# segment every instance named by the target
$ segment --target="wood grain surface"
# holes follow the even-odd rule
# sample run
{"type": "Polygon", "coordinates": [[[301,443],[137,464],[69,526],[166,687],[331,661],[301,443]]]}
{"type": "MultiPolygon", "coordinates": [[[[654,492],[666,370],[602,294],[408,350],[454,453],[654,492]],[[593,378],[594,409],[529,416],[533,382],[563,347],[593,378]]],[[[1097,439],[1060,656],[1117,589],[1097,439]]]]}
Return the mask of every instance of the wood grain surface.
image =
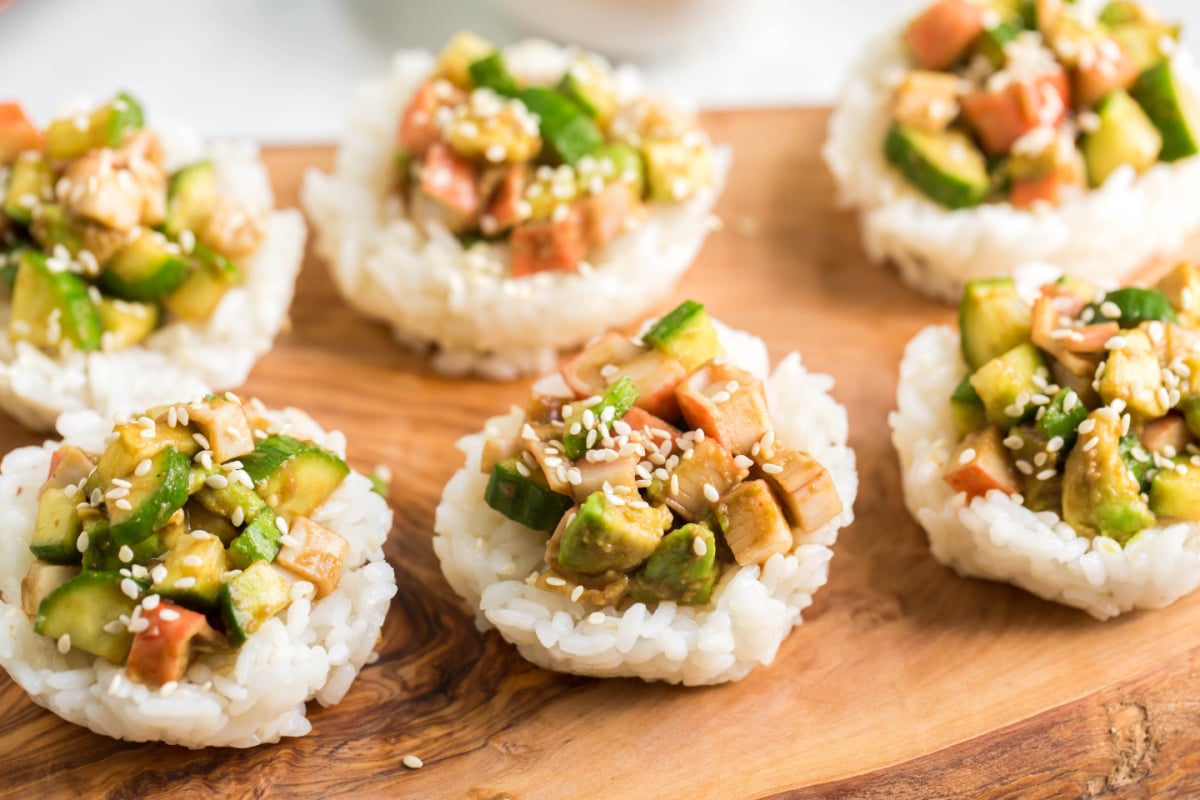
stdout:
{"type": "MultiPolygon", "coordinates": [[[[904,510],[885,416],[893,408],[897,365],[905,342],[925,324],[951,322],[952,313],[906,290],[892,273],[865,262],[853,217],[834,208],[832,182],[818,156],[828,114],[817,109],[708,114],[708,129],[736,147],[734,174],[719,209],[725,226],[712,236],[676,298],[696,297],[727,323],[764,335],[774,358],[799,348],[807,365],[837,378],[836,396],[848,406],[862,481],[855,525],[841,533],[827,586],[771,665],[730,686],[696,689],[555,675],[528,665],[495,634],[481,635],[441,575],[429,543],[439,490],[461,462],[452,442],[526,394],[529,382],[490,384],[442,379],[393,344],[383,327],[358,318],[338,299],[321,264],[310,257],[301,276],[290,329],[255,370],[245,390],[272,405],[295,404],[349,435],[349,460],[360,470],[387,463],[396,475],[390,495],[396,522],[386,549],[400,587],[386,624],[378,662],[365,670],[340,706],[310,709],[311,735],[248,751],[186,749],[114,741],[73,726],[33,705],[12,682],[0,676],[0,795],[18,797],[301,797],[508,798],[1015,797],[1193,797],[1200,794],[1200,645],[1200,596],[1105,623],[1002,585],[960,578],[933,562],[923,534],[904,510]],[[400,760],[411,752],[425,760],[423,769],[407,770],[400,760]]],[[[281,206],[295,203],[303,169],[331,165],[330,147],[273,149],[267,153],[281,206]]],[[[0,449],[38,441],[10,420],[0,418],[0,449]]]]}

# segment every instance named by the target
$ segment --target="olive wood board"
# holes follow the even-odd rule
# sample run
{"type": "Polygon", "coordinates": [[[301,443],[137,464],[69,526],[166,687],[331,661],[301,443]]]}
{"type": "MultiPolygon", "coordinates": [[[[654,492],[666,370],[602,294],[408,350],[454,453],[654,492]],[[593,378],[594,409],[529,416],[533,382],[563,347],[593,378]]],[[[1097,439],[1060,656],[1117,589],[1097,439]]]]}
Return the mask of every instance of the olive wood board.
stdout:
{"type": "MultiPolygon", "coordinates": [[[[1001,584],[961,578],[932,560],[924,534],[906,512],[885,417],[894,405],[897,366],[906,341],[925,325],[952,323],[954,313],[904,288],[893,271],[867,263],[853,215],[836,207],[832,180],[818,156],[829,113],[821,108],[708,113],[707,129],[735,147],[734,170],[718,210],[723,221],[673,299],[696,298],[726,323],[763,335],[774,359],[799,348],[808,367],[836,377],[835,396],[848,407],[861,484],[854,523],[839,536],[829,582],[770,664],[735,685],[701,688],[558,675],[531,666],[494,633],[481,634],[440,573],[430,542],[440,489],[462,463],[454,441],[526,397],[531,381],[497,383],[439,378],[420,358],[396,346],[384,326],[358,317],[338,296],[310,245],[287,330],[242,390],[274,406],[297,405],[348,436],[350,462],[361,471],[388,464],[395,522],[385,551],[399,581],[375,664],[366,668],[340,706],[310,706],[311,734],[250,750],[198,750],[114,741],[69,724],[30,702],[6,676],[0,677],[0,795],[18,797],[277,797],[534,798],[1085,797],[1109,795],[1140,798],[1200,795],[1200,596],[1103,623],[1001,584]],[[413,771],[400,764],[407,753],[423,758],[424,767],[413,771]]],[[[331,167],[333,147],[270,148],[265,153],[281,206],[295,205],[304,169],[331,167]]],[[[2,451],[41,440],[0,416],[2,451]]]]}

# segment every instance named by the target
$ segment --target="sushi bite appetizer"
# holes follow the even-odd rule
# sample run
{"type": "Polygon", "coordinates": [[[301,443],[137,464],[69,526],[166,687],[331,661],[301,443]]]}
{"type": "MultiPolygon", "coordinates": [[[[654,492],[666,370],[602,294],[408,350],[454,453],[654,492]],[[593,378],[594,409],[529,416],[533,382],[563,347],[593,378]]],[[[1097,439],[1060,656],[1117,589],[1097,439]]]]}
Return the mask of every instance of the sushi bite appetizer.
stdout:
{"type": "Polygon", "coordinates": [[[967,284],[960,308],[960,333],[941,326],[924,330],[908,346],[901,367],[898,407],[890,422],[902,465],[907,505],[929,536],[934,557],[964,574],[1011,582],[1042,597],[1084,609],[1102,620],[1136,608],[1164,607],[1200,585],[1200,267],[1183,263],[1153,288],[1104,289],[1067,276],[1038,285],[1042,270],[1020,271],[1017,278],[980,279],[967,284]]]}
{"type": "Polygon", "coordinates": [[[469,33],[458,33],[435,59],[425,52],[400,52],[389,76],[361,88],[333,175],[310,171],[302,193],[306,209],[320,233],[318,244],[344,297],[361,312],[389,323],[399,341],[432,353],[434,369],[449,375],[469,372],[498,380],[552,370],[558,351],[579,346],[611,325],[634,323],[665,297],[696,255],[710,227],[710,212],[723,184],[729,153],[714,146],[691,113],[645,93],[630,69],[613,70],[599,56],[534,40],[501,49],[469,33]]]}
{"type": "Polygon", "coordinates": [[[759,664],[768,664],[825,579],[838,531],[852,521],[857,482],[854,454],[846,445],[847,413],[828,393],[832,379],[807,373],[793,352],[771,374],[762,340],[711,322],[704,308],[690,300],[650,326],[639,339],[607,333],[535,386],[527,408],[489,420],[483,431],[460,441],[467,463],[448,483],[437,511],[434,547],[451,587],[477,609],[477,624],[495,628],[529,660],[550,669],[595,676],[630,676],[693,685],[738,680],[759,664]]]}
{"type": "Polygon", "coordinates": [[[212,388],[242,384],[255,360],[269,349],[284,319],[301,261],[305,230],[298,212],[272,212],[272,197],[265,171],[252,145],[202,145],[195,136],[169,123],[147,128],[141,105],[122,93],[98,108],[77,110],[39,129],[15,102],[0,106],[0,406],[29,427],[48,430],[60,412],[87,408],[109,417],[212,388]]]}
{"type": "Polygon", "coordinates": [[[341,434],[325,432],[299,411],[274,412],[231,395],[159,407],[109,426],[91,411],[63,415],[64,440],[10,452],[0,471],[0,664],[34,701],[67,720],[109,736],[136,741],[158,740],[190,747],[219,746],[247,747],[309,732],[304,703],[314,698],[325,706],[339,702],[375,647],[396,583],[381,550],[391,526],[391,512],[367,478],[347,468],[341,434]]]}
{"type": "Polygon", "coordinates": [[[954,302],[968,280],[1010,274],[1025,262],[1052,262],[1068,274],[1095,280],[1120,280],[1155,255],[1172,253],[1200,224],[1200,110],[1196,103],[1197,75],[1190,57],[1178,47],[1179,26],[1161,20],[1148,5],[1130,0],[1078,0],[936,0],[899,32],[876,44],[854,74],[831,121],[824,153],[846,203],[860,209],[865,249],[874,260],[894,260],[906,282],[926,293],[954,302]]]}

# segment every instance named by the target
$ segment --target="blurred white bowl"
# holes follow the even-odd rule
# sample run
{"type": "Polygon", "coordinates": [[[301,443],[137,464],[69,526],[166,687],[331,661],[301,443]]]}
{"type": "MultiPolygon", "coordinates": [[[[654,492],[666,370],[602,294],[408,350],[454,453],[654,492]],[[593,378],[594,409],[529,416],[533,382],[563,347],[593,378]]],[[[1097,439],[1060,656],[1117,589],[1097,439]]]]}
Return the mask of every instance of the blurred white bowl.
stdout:
{"type": "Polygon", "coordinates": [[[667,54],[717,28],[721,20],[744,9],[747,0],[489,0],[495,7],[536,32],[564,43],[572,43],[619,58],[651,58],[667,54]]]}

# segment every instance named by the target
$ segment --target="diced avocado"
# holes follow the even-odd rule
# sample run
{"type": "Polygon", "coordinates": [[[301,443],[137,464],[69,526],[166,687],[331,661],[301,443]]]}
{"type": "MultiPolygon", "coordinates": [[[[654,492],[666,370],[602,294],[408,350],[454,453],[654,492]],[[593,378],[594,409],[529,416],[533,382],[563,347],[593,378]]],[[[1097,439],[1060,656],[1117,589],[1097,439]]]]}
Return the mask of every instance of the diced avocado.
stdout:
{"type": "Polygon", "coordinates": [[[173,546],[165,555],[161,563],[167,570],[161,581],[155,581],[149,590],[186,606],[206,608],[215,605],[222,583],[222,576],[226,569],[226,552],[219,538],[211,535],[197,536],[191,533],[184,533],[178,537],[173,546]]]}
{"type": "Polygon", "coordinates": [[[10,339],[29,342],[39,347],[55,348],[64,342],[70,342],[76,349],[85,351],[98,349],[101,342],[101,326],[99,314],[87,290],[87,285],[81,277],[69,271],[52,269],[45,254],[26,249],[21,255],[12,295],[11,317],[8,330],[10,339]]]}
{"type": "Polygon", "coordinates": [[[1056,393],[1037,420],[1037,426],[1047,439],[1060,438],[1064,441],[1060,452],[1067,452],[1072,448],[1076,440],[1078,427],[1088,416],[1088,408],[1071,388],[1064,388],[1056,393]]]}
{"type": "Polygon", "coordinates": [[[690,523],[665,535],[642,569],[636,576],[630,590],[630,595],[635,601],[646,602],[671,601],[686,604],[704,604],[709,603],[719,570],[716,559],[717,549],[715,535],[706,525],[690,523]]]}
{"type": "Polygon", "coordinates": [[[226,516],[212,512],[193,497],[185,505],[184,509],[187,514],[187,527],[193,530],[201,530],[213,534],[227,546],[239,535],[239,531],[226,516]]]}
{"type": "Polygon", "coordinates": [[[119,93],[115,99],[86,115],[78,114],[52,121],[45,133],[45,153],[50,160],[73,159],[93,149],[104,147],[119,147],[129,131],[142,128],[144,124],[144,115],[140,104],[126,93],[119,93]]]}
{"type": "Polygon", "coordinates": [[[241,284],[243,277],[239,269],[227,258],[209,249],[198,242],[193,247],[190,273],[179,287],[162,300],[167,310],[185,321],[200,322],[208,320],[229,290],[241,284]]]}
{"type": "Polygon", "coordinates": [[[194,439],[189,428],[182,426],[171,427],[166,424],[155,424],[153,437],[143,435],[151,429],[138,423],[131,422],[114,425],[115,436],[109,443],[97,462],[96,469],[85,488],[89,493],[98,488],[105,492],[109,489],[113,478],[128,479],[137,469],[143,460],[153,458],[162,450],[170,447],[190,457],[199,451],[199,445],[194,439]]]}
{"type": "Polygon", "coordinates": [[[951,413],[954,419],[956,430],[960,437],[985,426],[987,422],[985,410],[981,399],[970,381],[971,375],[967,373],[950,396],[951,413]]]}
{"type": "Polygon", "coordinates": [[[127,480],[132,484],[126,497],[107,501],[111,535],[118,544],[133,544],[145,539],[166,523],[173,513],[184,505],[188,497],[188,486],[191,463],[188,456],[172,447],[167,447],[153,457],[150,469],[144,476],[130,475],[127,480]]]}
{"type": "Polygon", "coordinates": [[[63,489],[51,487],[42,492],[40,496],[34,531],[28,547],[37,559],[64,564],[78,564],[81,556],[76,544],[82,529],[82,524],[76,507],[81,498],[78,494],[68,495],[63,489]]]}
{"type": "Polygon", "coordinates": [[[564,163],[573,164],[584,156],[593,154],[604,142],[604,137],[592,119],[569,99],[551,89],[543,87],[530,87],[520,91],[517,95],[530,112],[538,116],[540,133],[553,156],[564,163]]]}
{"type": "Polygon", "coordinates": [[[127,568],[133,563],[145,564],[162,554],[165,548],[159,534],[155,533],[131,545],[121,545],[111,537],[109,521],[101,516],[90,516],[83,523],[83,529],[88,535],[88,547],[82,557],[82,568],[86,571],[112,571],[127,568]],[[129,547],[128,558],[121,558],[123,547],[129,547]]]}
{"type": "Polygon", "coordinates": [[[606,168],[606,161],[612,164],[612,179],[627,183],[638,198],[643,197],[646,191],[645,168],[641,154],[638,150],[623,142],[609,142],[597,149],[593,156],[603,172],[606,168]]]}
{"type": "Polygon", "coordinates": [[[502,53],[497,49],[485,56],[469,64],[469,74],[474,87],[490,89],[503,96],[516,96],[519,90],[518,84],[508,68],[502,53]]]}
{"type": "Polygon", "coordinates": [[[989,421],[1005,429],[1022,420],[1035,408],[1030,398],[1041,390],[1035,380],[1039,374],[1048,378],[1049,369],[1042,353],[1032,343],[1026,342],[993,359],[982,366],[971,376],[970,381],[982,401],[989,421]],[[1017,400],[1024,397],[1026,401],[1017,407],[1017,400]]]}
{"type": "Polygon", "coordinates": [[[469,31],[460,31],[453,36],[438,55],[436,67],[436,74],[458,87],[465,90],[472,88],[472,82],[469,68],[471,64],[488,55],[495,49],[492,43],[469,31]]]}
{"type": "Polygon", "coordinates": [[[1102,185],[1109,176],[1120,167],[1127,164],[1140,174],[1150,168],[1158,159],[1163,143],[1162,137],[1152,121],[1133,98],[1123,90],[1116,90],[1107,95],[1096,108],[1100,126],[1083,136],[1081,143],[1090,185],[1096,187],[1102,185]]]}
{"type": "Polygon", "coordinates": [[[1094,425],[1067,457],[1064,470],[1062,504],[1064,521],[1081,532],[1096,532],[1124,543],[1141,530],[1155,524],[1155,517],[1141,494],[1140,486],[1125,464],[1120,452],[1121,422],[1110,415],[1094,411],[1088,418],[1094,425]]]}
{"type": "Polygon", "coordinates": [[[1157,515],[1191,521],[1200,521],[1200,468],[1191,463],[1189,459],[1180,458],[1175,460],[1176,468],[1161,469],[1152,480],[1149,493],[1149,508],[1157,515]]]}
{"type": "Polygon", "coordinates": [[[1154,418],[1164,415],[1169,409],[1160,390],[1164,387],[1163,374],[1154,343],[1143,329],[1122,331],[1123,346],[1110,351],[1098,387],[1099,396],[1108,405],[1116,399],[1124,400],[1130,410],[1147,417],[1154,418]]]}
{"type": "Polygon", "coordinates": [[[168,182],[167,207],[163,229],[171,236],[177,236],[185,230],[195,233],[203,231],[218,204],[219,198],[216,170],[210,161],[201,161],[181,168],[171,175],[168,182]]]}
{"type": "Polygon", "coordinates": [[[1190,262],[1182,262],[1156,284],[1155,288],[1164,294],[1172,307],[1187,324],[1194,328],[1200,328],[1200,265],[1190,262]]]}
{"type": "Polygon", "coordinates": [[[1158,155],[1161,160],[1170,162],[1197,154],[1200,149],[1200,107],[1188,87],[1181,82],[1175,74],[1172,60],[1164,60],[1139,75],[1130,92],[1161,134],[1161,151],[1158,155]]]}
{"type": "Polygon", "coordinates": [[[1014,465],[1022,462],[1029,466],[1024,469],[1018,468],[1017,473],[1020,483],[1020,491],[1026,507],[1034,511],[1050,510],[1060,514],[1062,481],[1060,460],[1066,457],[1067,451],[1061,449],[1051,452],[1047,446],[1050,439],[1037,423],[1027,423],[1016,426],[1009,431],[1010,436],[1021,439],[1021,445],[1014,449],[1008,449],[1008,457],[1014,465]]]}
{"type": "Polygon", "coordinates": [[[266,562],[256,562],[222,586],[219,597],[219,604],[226,634],[233,644],[240,646],[267,621],[286,608],[291,603],[288,582],[266,562]]]}
{"type": "Polygon", "coordinates": [[[604,125],[611,119],[618,106],[614,82],[607,69],[592,57],[581,54],[569,65],[558,86],[558,90],[572,100],[589,115],[604,125]]]}
{"type": "Polygon", "coordinates": [[[588,574],[602,573],[608,570],[621,571],[633,569],[648,559],[655,551],[672,521],[671,512],[664,506],[634,507],[628,504],[617,505],[610,501],[604,491],[593,492],[563,528],[557,561],[567,570],[588,574]]]}
{"type": "Polygon", "coordinates": [[[256,561],[273,562],[281,547],[280,540],[282,533],[276,521],[280,518],[268,509],[251,520],[229,546],[228,555],[231,564],[235,567],[243,569],[256,561]]]}
{"type": "Polygon", "coordinates": [[[34,618],[42,601],[51,593],[64,583],[79,574],[79,567],[48,563],[44,561],[34,561],[21,582],[21,608],[28,618],[34,618]]]}
{"type": "Polygon", "coordinates": [[[34,207],[53,199],[53,174],[49,164],[45,157],[35,151],[30,151],[21,155],[12,165],[4,201],[4,212],[12,220],[27,225],[32,222],[34,207]]]}
{"type": "Polygon", "coordinates": [[[991,187],[986,160],[982,152],[965,133],[951,129],[937,134],[923,132],[897,123],[891,127],[885,139],[884,150],[887,159],[914,188],[938,204],[953,209],[974,207],[984,201],[991,187]]]}
{"type": "Polygon", "coordinates": [[[122,581],[127,579],[118,572],[97,572],[84,572],[61,585],[47,596],[40,604],[34,626],[35,632],[63,641],[65,635],[70,646],[103,658],[115,664],[124,664],[133,640],[133,635],[122,626],[118,633],[108,633],[106,626],[117,621],[121,615],[130,616],[138,601],[126,595],[121,589],[122,581]]]}
{"type": "Polygon", "coordinates": [[[550,533],[557,527],[562,517],[574,503],[572,497],[551,491],[541,470],[528,468],[518,456],[501,461],[493,467],[485,493],[485,502],[506,517],[534,530],[550,533]]]}
{"type": "Polygon", "coordinates": [[[708,150],[702,141],[680,137],[664,139],[647,139],[642,142],[641,153],[644,159],[648,196],[651,201],[666,203],[680,203],[712,183],[712,165],[708,150]]]}
{"type": "Polygon", "coordinates": [[[1099,22],[1111,27],[1123,25],[1142,19],[1143,15],[1140,3],[1132,0],[1113,0],[1104,6],[1097,18],[1099,22]]]}
{"type": "Polygon", "coordinates": [[[641,337],[645,343],[662,351],[676,359],[689,371],[716,357],[721,352],[717,333],[704,306],[691,300],[686,300],[658,321],[641,337]]]}
{"type": "Polygon", "coordinates": [[[608,387],[601,396],[600,402],[585,408],[583,401],[573,404],[572,414],[564,422],[563,447],[569,459],[574,460],[582,456],[599,437],[599,433],[593,436],[593,442],[589,444],[589,435],[603,423],[607,426],[614,420],[621,419],[638,400],[638,391],[632,380],[627,376],[622,376],[619,380],[608,387]],[[590,427],[584,424],[588,417],[595,419],[594,424],[590,427]],[[607,413],[609,408],[614,409],[610,417],[607,413]]]}
{"type": "Polygon", "coordinates": [[[1131,329],[1146,321],[1178,322],[1177,316],[1169,298],[1162,292],[1155,289],[1132,287],[1126,287],[1106,293],[1103,303],[1094,303],[1088,306],[1093,312],[1095,321],[1117,320],[1122,329],[1131,329]],[[1105,304],[1112,303],[1120,312],[1119,317],[1110,317],[1104,313],[1105,304]]]}
{"type": "Polygon", "coordinates": [[[121,249],[104,267],[100,276],[100,284],[105,290],[122,299],[140,301],[154,301],[177,289],[188,276],[188,262],[178,251],[178,246],[169,243],[163,235],[150,229],[143,229],[138,237],[121,249]]]}
{"type": "Polygon", "coordinates": [[[349,473],[349,468],[343,460],[334,453],[314,443],[301,441],[288,436],[276,434],[257,442],[253,452],[242,458],[243,468],[253,481],[259,494],[275,512],[290,524],[294,516],[310,516],[338,488],[349,473]]]}
{"type": "Polygon", "coordinates": [[[1013,279],[1007,278],[974,279],[967,282],[959,308],[958,319],[961,337],[961,349],[967,366],[973,370],[1022,343],[1031,341],[1031,308],[1019,294],[1013,279]]]}
{"type": "Polygon", "coordinates": [[[108,349],[120,349],[138,344],[157,329],[160,318],[159,307],[155,304],[121,300],[116,298],[102,297],[97,306],[103,331],[103,341],[108,349]]]}

